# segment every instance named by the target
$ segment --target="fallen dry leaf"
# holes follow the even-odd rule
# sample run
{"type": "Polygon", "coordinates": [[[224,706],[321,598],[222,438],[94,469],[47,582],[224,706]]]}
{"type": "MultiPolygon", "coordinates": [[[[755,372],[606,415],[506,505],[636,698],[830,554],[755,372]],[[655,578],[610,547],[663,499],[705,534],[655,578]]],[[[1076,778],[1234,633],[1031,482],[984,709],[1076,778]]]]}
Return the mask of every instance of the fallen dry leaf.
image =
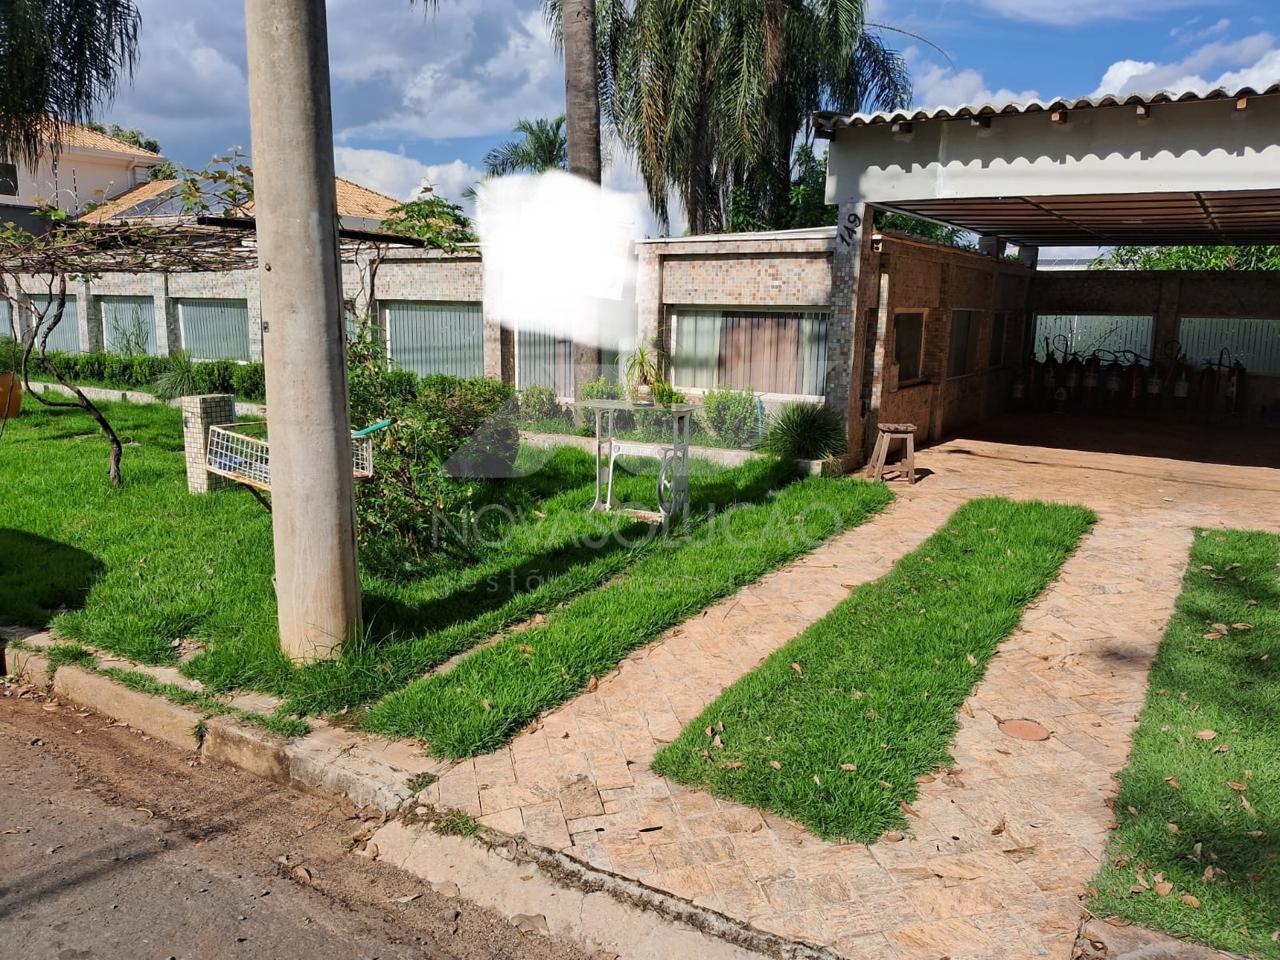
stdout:
{"type": "Polygon", "coordinates": [[[599,679],[593,676],[588,683],[585,691],[589,693],[597,691],[599,684],[599,679]]]}
{"type": "Polygon", "coordinates": [[[1253,625],[1247,622],[1239,622],[1232,625],[1235,630],[1240,631],[1247,631],[1253,629],[1253,625]]]}
{"type": "Polygon", "coordinates": [[[1239,781],[1229,780],[1226,784],[1233,790],[1239,792],[1243,792],[1248,790],[1248,785],[1239,781]]]}
{"type": "Polygon", "coordinates": [[[892,789],[892,783],[884,780],[877,780],[878,785],[884,789],[892,789]]]}
{"type": "Polygon", "coordinates": [[[1211,631],[1203,634],[1202,639],[1207,640],[1214,640],[1221,639],[1226,636],[1225,632],[1211,631]]]}
{"type": "Polygon", "coordinates": [[[977,666],[977,660],[975,656],[971,653],[967,653],[966,658],[970,666],[977,666]]]}
{"type": "Polygon", "coordinates": [[[1173,789],[1178,790],[1182,788],[1179,779],[1175,776],[1164,777],[1164,782],[1173,789]]]}
{"type": "Polygon", "coordinates": [[[1225,753],[1229,752],[1230,748],[1229,744],[1223,743],[1214,747],[1212,752],[1217,753],[1225,753]]]}
{"type": "Polygon", "coordinates": [[[1172,883],[1167,881],[1162,881],[1155,884],[1155,892],[1161,897],[1166,897],[1171,893],[1174,887],[1172,883]]]}
{"type": "Polygon", "coordinates": [[[1170,832],[1176,835],[1180,834],[1180,829],[1179,825],[1175,822],[1168,822],[1167,827],[1170,832]]]}
{"type": "Polygon", "coordinates": [[[1201,904],[1200,900],[1192,894],[1184,893],[1178,899],[1185,905],[1194,909],[1199,908],[1201,904]]]}
{"type": "Polygon", "coordinates": [[[901,811],[908,816],[915,818],[919,818],[920,814],[909,804],[905,801],[900,801],[899,806],[901,811]]]}
{"type": "Polygon", "coordinates": [[[1205,729],[1197,732],[1194,735],[1196,740],[1208,741],[1216,739],[1218,735],[1216,731],[1209,729],[1205,729]]]}
{"type": "Polygon", "coordinates": [[[1211,629],[1225,634],[1229,631],[1227,627],[1224,623],[1215,623],[1211,625],[1211,629]]]}
{"type": "Polygon", "coordinates": [[[904,834],[896,831],[892,831],[885,834],[883,838],[886,842],[896,843],[902,841],[904,838],[904,834]]]}
{"type": "Polygon", "coordinates": [[[1006,821],[1003,817],[991,830],[991,835],[996,836],[1002,835],[1008,827],[1006,821]]]}
{"type": "Polygon", "coordinates": [[[309,885],[312,884],[312,874],[306,867],[300,866],[295,866],[291,872],[294,879],[301,883],[309,885]]]}
{"type": "Polygon", "coordinates": [[[740,761],[729,761],[721,764],[722,769],[740,769],[744,767],[744,763],[740,761]]]}
{"type": "Polygon", "coordinates": [[[770,760],[769,764],[772,768],[776,770],[780,770],[782,766],[780,762],[775,760],[770,760]]]}
{"type": "Polygon", "coordinates": [[[790,665],[791,669],[795,671],[799,676],[803,677],[804,673],[803,669],[799,663],[795,662],[791,662],[790,665]]]}
{"type": "Polygon", "coordinates": [[[851,763],[843,763],[839,766],[841,770],[847,772],[854,772],[858,770],[858,765],[851,763]]]}

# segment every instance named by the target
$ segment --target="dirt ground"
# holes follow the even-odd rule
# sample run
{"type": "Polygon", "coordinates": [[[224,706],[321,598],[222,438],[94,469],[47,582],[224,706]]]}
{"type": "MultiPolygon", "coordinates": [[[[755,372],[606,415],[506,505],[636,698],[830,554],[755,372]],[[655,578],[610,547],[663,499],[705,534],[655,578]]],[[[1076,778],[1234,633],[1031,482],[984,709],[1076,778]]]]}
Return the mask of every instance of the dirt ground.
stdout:
{"type": "Polygon", "coordinates": [[[509,922],[349,849],[349,839],[371,824],[352,807],[288,790],[224,766],[202,763],[99,716],[0,684],[0,928],[5,929],[5,955],[26,960],[133,960],[244,957],[408,960],[600,960],[574,945],[516,929],[509,922]]]}

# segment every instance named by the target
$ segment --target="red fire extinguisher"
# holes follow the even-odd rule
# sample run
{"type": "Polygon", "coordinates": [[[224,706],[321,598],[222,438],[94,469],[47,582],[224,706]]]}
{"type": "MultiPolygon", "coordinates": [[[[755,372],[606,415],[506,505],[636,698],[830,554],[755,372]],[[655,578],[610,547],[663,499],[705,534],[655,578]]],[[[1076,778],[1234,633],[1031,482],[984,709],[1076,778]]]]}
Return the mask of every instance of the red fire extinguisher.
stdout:
{"type": "Polygon", "coordinates": [[[1225,412],[1230,415],[1239,415],[1243,413],[1245,408],[1245,390],[1247,374],[1246,369],[1239,359],[1233,361],[1226,373],[1224,393],[1225,397],[1225,412]]]}

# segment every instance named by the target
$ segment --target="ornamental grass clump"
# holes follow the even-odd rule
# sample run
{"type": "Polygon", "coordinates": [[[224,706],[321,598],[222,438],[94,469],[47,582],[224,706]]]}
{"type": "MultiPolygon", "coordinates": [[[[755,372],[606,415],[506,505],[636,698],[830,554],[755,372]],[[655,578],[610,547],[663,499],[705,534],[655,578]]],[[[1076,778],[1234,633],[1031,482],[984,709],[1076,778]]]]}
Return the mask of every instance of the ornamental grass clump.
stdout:
{"type": "Polygon", "coordinates": [[[759,445],[761,452],[788,459],[822,460],[843,454],[847,449],[847,436],[846,429],[837,412],[826,404],[790,403],[769,418],[766,431],[759,445]]]}

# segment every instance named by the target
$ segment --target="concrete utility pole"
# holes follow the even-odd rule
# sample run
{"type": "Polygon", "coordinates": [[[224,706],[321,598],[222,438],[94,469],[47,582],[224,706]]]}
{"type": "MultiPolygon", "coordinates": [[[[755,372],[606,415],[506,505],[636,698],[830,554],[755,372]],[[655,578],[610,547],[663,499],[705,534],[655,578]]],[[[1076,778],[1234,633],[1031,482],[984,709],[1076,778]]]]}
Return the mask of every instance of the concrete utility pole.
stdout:
{"type": "Polygon", "coordinates": [[[292,660],[308,661],[333,657],[339,644],[361,628],[360,593],[356,556],[352,463],[337,229],[325,0],[245,0],[254,190],[264,342],[278,616],[282,647],[292,660]]]}

